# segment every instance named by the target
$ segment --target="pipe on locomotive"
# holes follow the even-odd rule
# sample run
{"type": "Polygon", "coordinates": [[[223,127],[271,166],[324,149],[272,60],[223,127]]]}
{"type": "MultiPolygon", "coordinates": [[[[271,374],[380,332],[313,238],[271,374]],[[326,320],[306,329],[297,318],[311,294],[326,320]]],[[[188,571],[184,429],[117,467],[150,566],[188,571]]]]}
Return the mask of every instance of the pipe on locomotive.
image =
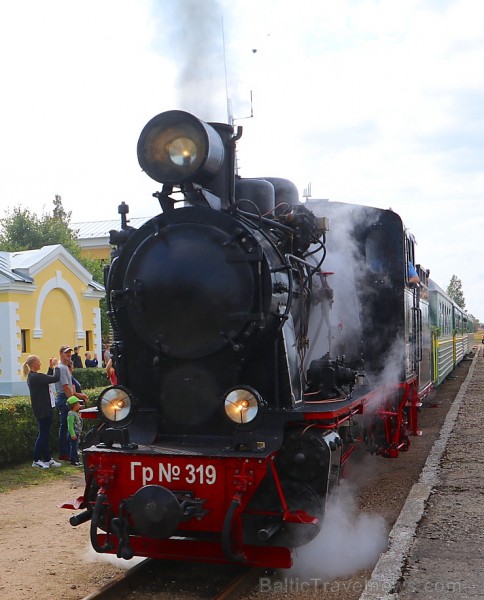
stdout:
{"type": "Polygon", "coordinates": [[[231,528],[232,530],[235,515],[241,504],[240,498],[240,494],[236,494],[232,499],[224,519],[222,534],[222,546],[225,556],[230,560],[234,562],[240,562],[244,560],[245,556],[240,552],[234,553],[231,542],[231,528]]]}
{"type": "Polygon", "coordinates": [[[97,530],[100,525],[100,522],[103,511],[103,505],[106,500],[106,495],[100,491],[97,496],[94,508],[92,514],[90,530],[90,538],[92,546],[95,551],[99,553],[103,553],[108,552],[113,549],[112,543],[106,538],[106,543],[100,546],[97,541],[97,530]]]}

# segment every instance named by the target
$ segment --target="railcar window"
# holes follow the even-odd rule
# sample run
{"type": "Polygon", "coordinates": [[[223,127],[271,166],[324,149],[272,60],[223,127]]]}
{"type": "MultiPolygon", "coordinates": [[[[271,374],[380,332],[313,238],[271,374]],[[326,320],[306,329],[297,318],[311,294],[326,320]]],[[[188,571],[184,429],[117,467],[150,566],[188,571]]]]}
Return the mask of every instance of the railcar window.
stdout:
{"type": "Polygon", "coordinates": [[[439,326],[441,330],[443,335],[449,335],[452,330],[452,320],[451,309],[444,301],[440,300],[439,303],[439,326]]]}

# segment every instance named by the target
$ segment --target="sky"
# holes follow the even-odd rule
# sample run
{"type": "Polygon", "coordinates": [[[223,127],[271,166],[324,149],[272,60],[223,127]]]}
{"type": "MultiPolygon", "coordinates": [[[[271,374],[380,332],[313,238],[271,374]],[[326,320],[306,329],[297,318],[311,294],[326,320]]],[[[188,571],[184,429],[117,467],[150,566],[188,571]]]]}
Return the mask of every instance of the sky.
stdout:
{"type": "Polygon", "coordinates": [[[484,264],[479,247],[484,231],[484,9],[483,0],[293,0],[83,0],[22,0],[0,3],[0,217],[17,206],[28,207],[39,215],[52,210],[54,195],[60,195],[73,223],[117,218],[117,205],[126,201],[134,218],[158,214],[159,205],[152,195],[161,186],[142,173],[135,154],[138,137],[145,124],[158,113],[174,109],[186,110],[206,121],[227,121],[229,114],[244,131],[238,146],[238,173],[244,177],[283,177],[294,181],[302,197],[310,187],[311,197],[394,209],[417,240],[417,262],[430,270],[430,276],[445,290],[453,274],[461,280],[468,311],[484,322],[484,264]]]}

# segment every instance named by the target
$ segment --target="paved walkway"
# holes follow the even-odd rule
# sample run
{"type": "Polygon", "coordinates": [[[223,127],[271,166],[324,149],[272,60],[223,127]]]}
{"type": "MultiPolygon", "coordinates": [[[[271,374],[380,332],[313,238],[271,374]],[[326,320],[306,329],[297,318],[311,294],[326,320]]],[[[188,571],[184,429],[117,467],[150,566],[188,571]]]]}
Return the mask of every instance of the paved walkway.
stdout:
{"type": "Polygon", "coordinates": [[[413,486],[401,514],[391,532],[389,549],[378,562],[360,600],[411,600],[484,599],[484,355],[484,346],[480,345],[467,376],[448,414],[439,438],[434,445],[418,482],[413,486]]]}

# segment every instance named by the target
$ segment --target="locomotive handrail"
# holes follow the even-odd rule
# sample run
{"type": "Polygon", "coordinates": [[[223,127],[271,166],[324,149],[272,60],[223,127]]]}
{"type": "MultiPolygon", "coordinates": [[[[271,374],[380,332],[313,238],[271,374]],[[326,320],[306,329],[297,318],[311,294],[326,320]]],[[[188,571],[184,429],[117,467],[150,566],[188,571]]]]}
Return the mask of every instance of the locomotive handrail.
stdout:
{"type": "Polygon", "coordinates": [[[414,352],[415,370],[417,367],[416,363],[422,361],[423,355],[423,351],[422,347],[423,343],[422,330],[422,312],[420,308],[412,308],[413,319],[413,326],[415,334],[414,352]]]}
{"type": "Polygon", "coordinates": [[[420,308],[418,310],[417,317],[417,321],[418,329],[417,327],[418,335],[418,361],[422,361],[423,355],[423,339],[422,330],[423,332],[422,325],[422,312],[420,308]]]}

